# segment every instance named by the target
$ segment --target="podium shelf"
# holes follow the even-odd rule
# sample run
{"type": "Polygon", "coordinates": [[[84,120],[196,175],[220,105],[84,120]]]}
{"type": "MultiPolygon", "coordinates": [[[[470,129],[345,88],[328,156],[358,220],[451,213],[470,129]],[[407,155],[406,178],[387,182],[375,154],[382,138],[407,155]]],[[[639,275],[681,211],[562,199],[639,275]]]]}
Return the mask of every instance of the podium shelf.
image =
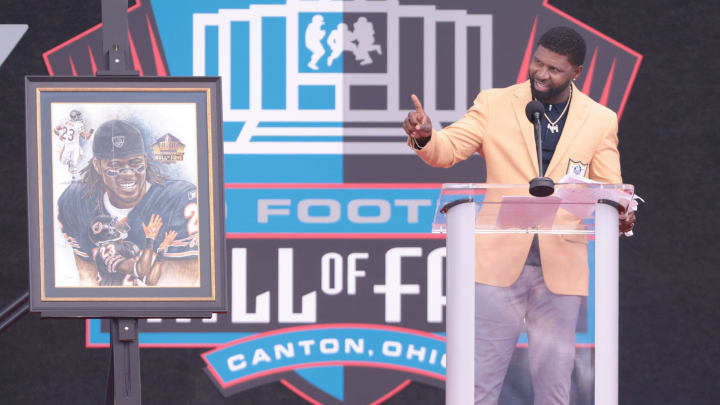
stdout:
{"type": "Polygon", "coordinates": [[[553,195],[545,197],[535,197],[529,194],[529,185],[506,184],[464,183],[448,183],[443,185],[437,203],[432,228],[432,233],[447,233],[446,209],[455,205],[474,202],[476,210],[475,234],[544,234],[591,235],[595,233],[595,209],[598,201],[611,201],[621,213],[625,212],[633,200],[634,186],[626,184],[576,183],[557,183],[553,195]]]}

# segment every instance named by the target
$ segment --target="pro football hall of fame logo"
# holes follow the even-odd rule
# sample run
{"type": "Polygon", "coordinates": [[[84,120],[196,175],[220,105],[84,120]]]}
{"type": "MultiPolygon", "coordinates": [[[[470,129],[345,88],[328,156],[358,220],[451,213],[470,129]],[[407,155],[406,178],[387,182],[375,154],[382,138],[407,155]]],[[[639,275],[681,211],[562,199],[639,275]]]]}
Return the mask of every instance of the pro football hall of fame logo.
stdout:
{"type": "MultiPolygon", "coordinates": [[[[641,55],[541,0],[516,2],[461,0],[363,0],[347,1],[325,0],[208,0],[202,1],[136,0],[129,10],[130,40],[134,67],[144,75],[222,75],[227,218],[226,222],[232,311],[206,319],[149,320],[141,322],[140,342],[142,347],[203,347],[207,373],[226,396],[277,380],[312,404],[381,404],[414,381],[443,388],[445,368],[444,319],[444,240],[430,232],[438,189],[443,182],[482,182],[485,176],[479,155],[447,171],[426,167],[407,146],[400,122],[412,107],[410,94],[417,94],[438,128],[460,118],[480,90],[525,81],[532,49],[540,33],[556,25],[572,26],[583,35],[589,48],[583,75],[577,82],[577,88],[621,115],[641,61],[641,55]]],[[[95,26],[43,54],[50,74],[91,75],[100,56],[101,26],[95,26]]],[[[576,403],[592,404],[592,360],[594,344],[594,295],[592,289],[577,324],[577,352],[572,395],[576,403]]],[[[531,388],[524,383],[527,336],[522,336],[505,384],[516,397],[532,398],[531,388]]],[[[152,148],[159,160],[182,160],[184,146],[170,133],[152,148]]],[[[109,338],[107,327],[97,319],[87,323],[88,347],[107,347],[109,338]]]]}

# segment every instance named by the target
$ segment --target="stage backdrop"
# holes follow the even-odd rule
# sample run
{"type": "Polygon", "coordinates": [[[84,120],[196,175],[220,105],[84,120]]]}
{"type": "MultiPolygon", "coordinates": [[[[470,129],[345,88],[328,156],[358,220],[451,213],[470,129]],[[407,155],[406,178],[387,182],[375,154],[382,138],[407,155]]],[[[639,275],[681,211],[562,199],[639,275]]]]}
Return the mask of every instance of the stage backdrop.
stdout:
{"type": "MultiPolygon", "coordinates": [[[[412,106],[409,94],[417,94],[438,129],[462,116],[480,90],[526,81],[530,56],[540,34],[552,26],[565,25],[578,29],[589,45],[579,89],[622,115],[643,56],[541,0],[519,2],[358,0],[265,1],[207,0],[203,1],[137,0],[129,10],[129,36],[134,67],[143,75],[222,75],[228,256],[231,291],[231,312],[203,320],[149,320],[141,323],[141,347],[208,348],[204,358],[207,375],[226,396],[277,381],[313,404],[381,404],[414,382],[444,387],[444,238],[429,233],[439,187],[444,182],[484,182],[483,161],[478,155],[452,169],[430,169],[408,148],[400,123],[412,106]]],[[[59,45],[42,54],[49,75],[91,75],[101,56],[101,27],[78,22],[77,37],[57,38],[59,45]]],[[[572,395],[574,404],[593,404],[593,294],[584,303],[577,333],[577,358],[572,395]]],[[[501,398],[503,404],[526,402],[532,398],[527,360],[527,336],[521,336],[501,398]]],[[[87,348],[108,347],[108,327],[98,319],[87,321],[87,348]]]]}

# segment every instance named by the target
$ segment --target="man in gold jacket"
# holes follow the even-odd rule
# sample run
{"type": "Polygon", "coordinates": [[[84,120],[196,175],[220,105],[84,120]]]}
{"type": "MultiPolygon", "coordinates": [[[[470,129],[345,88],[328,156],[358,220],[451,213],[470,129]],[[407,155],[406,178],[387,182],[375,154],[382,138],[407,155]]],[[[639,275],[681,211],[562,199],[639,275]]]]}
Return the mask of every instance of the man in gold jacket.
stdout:
{"type": "MultiPolygon", "coordinates": [[[[533,99],[541,101],[545,108],[541,123],[545,176],[557,181],[571,170],[597,181],[608,183],[622,183],[618,150],[617,115],[579,91],[573,82],[581,73],[586,50],[585,42],[577,32],[567,27],[555,27],[541,36],[529,67],[529,81],[505,88],[481,91],[464,117],[440,131],[434,130],[417,97],[412,96],[416,111],[409,113],[403,124],[408,136],[408,143],[424,161],[433,166],[450,167],[478,152],[486,161],[487,183],[526,184],[538,175],[538,157],[532,125],[525,115],[525,106],[533,99]]],[[[535,404],[569,404],[571,376],[574,364],[576,324],[582,297],[588,294],[589,272],[587,261],[587,238],[583,235],[536,235],[477,236],[476,241],[476,303],[475,404],[496,404],[519,334],[526,328],[529,340],[529,356],[535,404]]],[[[632,215],[620,222],[620,231],[630,231],[635,221],[632,215]]],[[[578,221],[568,214],[560,212],[556,221],[578,221]]]]}

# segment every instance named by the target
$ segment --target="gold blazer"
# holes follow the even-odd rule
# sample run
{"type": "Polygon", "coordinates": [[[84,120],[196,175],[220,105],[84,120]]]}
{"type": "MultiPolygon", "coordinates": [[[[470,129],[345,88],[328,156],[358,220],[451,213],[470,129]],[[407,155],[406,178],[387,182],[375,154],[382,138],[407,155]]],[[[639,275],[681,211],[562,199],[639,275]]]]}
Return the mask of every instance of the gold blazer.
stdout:
{"type": "MultiPolygon", "coordinates": [[[[472,106],[462,118],[440,131],[433,131],[431,139],[417,154],[428,164],[438,167],[450,167],[477,152],[486,160],[487,183],[512,184],[526,184],[538,175],[537,154],[532,125],[525,116],[525,106],[531,99],[530,83],[526,82],[501,89],[491,89],[479,93],[472,106]]],[[[587,167],[585,174],[590,179],[606,183],[622,183],[617,136],[618,120],[614,112],[592,100],[573,85],[572,97],[565,125],[545,175],[557,181],[567,173],[571,162],[579,162],[587,167]]],[[[583,235],[540,235],[539,242],[544,279],[549,289],[556,294],[587,295],[589,278],[587,258],[587,238],[583,235]]],[[[530,248],[532,234],[504,234],[500,235],[477,235],[476,240],[476,282],[496,286],[509,286],[519,277],[530,248]]],[[[563,210],[559,210],[556,222],[570,222],[579,220],[563,210]]],[[[408,139],[408,145],[412,147],[412,139],[408,139]]]]}

